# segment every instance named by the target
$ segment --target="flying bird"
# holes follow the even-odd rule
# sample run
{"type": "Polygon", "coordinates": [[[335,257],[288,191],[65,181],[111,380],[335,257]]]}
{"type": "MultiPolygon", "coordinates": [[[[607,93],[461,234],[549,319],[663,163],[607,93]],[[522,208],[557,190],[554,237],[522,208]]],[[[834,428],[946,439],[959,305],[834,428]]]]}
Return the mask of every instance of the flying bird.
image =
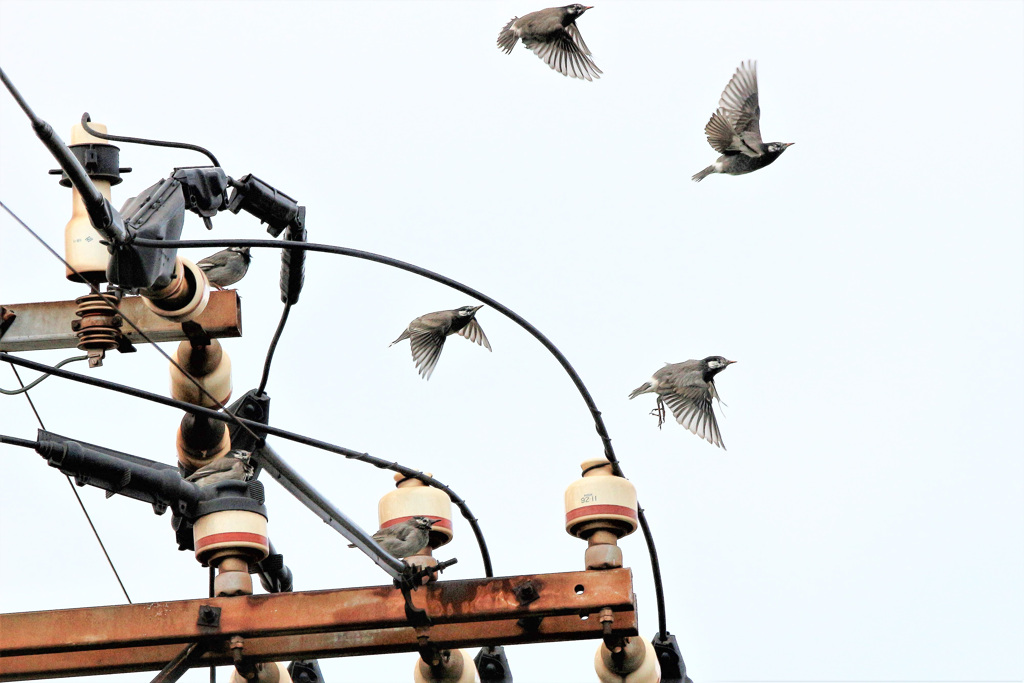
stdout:
{"type": "Polygon", "coordinates": [[[245,276],[251,260],[250,247],[230,247],[200,260],[197,264],[205,273],[211,285],[218,289],[222,289],[238,282],[245,276]]]}
{"type": "MultiPolygon", "coordinates": [[[[441,520],[437,518],[430,518],[422,516],[415,516],[396,524],[380,529],[371,536],[379,545],[391,555],[398,558],[404,558],[416,554],[426,547],[429,541],[429,532],[433,525],[441,520]]],[[[356,546],[349,544],[350,549],[356,546]]]]}
{"type": "Polygon", "coordinates": [[[579,4],[574,4],[561,7],[554,7],[533,12],[520,17],[515,17],[501,30],[496,45],[509,55],[519,39],[551,68],[567,76],[592,81],[603,73],[591,59],[591,53],[575,23],[581,15],[592,7],[579,4]]]}
{"type": "Polygon", "coordinates": [[[756,62],[750,61],[741,64],[723,92],[717,109],[704,129],[711,147],[722,154],[715,163],[694,175],[692,179],[698,182],[712,173],[740,175],[760,169],[774,162],[792,143],[771,142],[766,144],[762,140],[759,124],[760,112],[757,81],[756,62]]]}
{"type": "Polygon", "coordinates": [[[486,348],[490,351],[491,347],[485,334],[475,318],[476,313],[482,306],[466,306],[456,309],[430,313],[414,319],[407,328],[391,345],[410,338],[412,356],[420,375],[425,379],[429,379],[437,363],[447,336],[456,333],[486,348]]]}
{"type": "Polygon", "coordinates": [[[713,378],[735,361],[728,360],[720,356],[710,356],[701,360],[689,360],[685,362],[666,365],[654,373],[650,380],[631,392],[630,400],[644,393],[657,393],[657,406],[652,413],[659,416],[659,429],[664,421],[664,404],[668,405],[677,421],[691,432],[715,445],[725,449],[713,409],[712,399],[720,400],[713,378]]]}
{"type": "Polygon", "coordinates": [[[201,487],[207,487],[222,481],[231,480],[249,481],[255,472],[251,462],[251,455],[247,451],[234,450],[204,466],[184,479],[201,487]]]}

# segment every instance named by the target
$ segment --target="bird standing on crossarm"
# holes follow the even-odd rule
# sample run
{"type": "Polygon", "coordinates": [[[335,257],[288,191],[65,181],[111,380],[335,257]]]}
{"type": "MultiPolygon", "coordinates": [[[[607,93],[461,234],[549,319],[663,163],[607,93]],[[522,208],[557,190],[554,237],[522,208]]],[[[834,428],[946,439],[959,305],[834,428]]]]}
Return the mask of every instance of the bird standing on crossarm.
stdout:
{"type": "Polygon", "coordinates": [[[222,481],[231,480],[247,481],[252,478],[254,471],[250,453],[240,450],[234,450],[204,466],[185,478],[185,480],[196,484],[201,487],[207,487],[222,481]]]}
{"type": "Polygon", "coordinates": [[[238,282],[245,276],[251,260],[250,247],[237,247],[233,246],[200,260],[197,264],[205,273],[211,285],[218,289],[222,289],[238,282]]]}
{"type": "Polygon", "coordinates": [[[713,409],[712,399],[720,400],[713,378],[735,361],[728,360],[721,356],[711,356],[700,360],[690,360],[680,363],[666,365],[654,373],[650,380],[631,392],[630,399],[645,393],[657,393],[657,408],[651,413],[659,416],[659,429],[664,421],[664,405],[668,405],[677,421],[691,432],[715,445],[725,449],[713,409]]]}
{"type": "Polygon", "coordinates": [[[420,375],[425,379],[429,379],[437,363],[447,336],[456,333],[486,348],[490,351],[491,347],[487,338],[474,316],[482,306],[466,306],[456,309],[430,313],[414,319],[407,328],[391,345],[410,338],[412,356],[420,375]]]}
{"type": "MultiPolygon", "coordinates": [[[[429,533],[433,525],[443,520],[436,518],[430,518],[422,516],[415,516],[395,524],[382,528],[371,536],[383,549],[396,558],[403,558],[414,555],[424,549],[429,541],[429,533]]],[[[356,547],[349,543],[349,548],[356,547]]]]}
{"type": "Polygon", "coordinates": [[[692,179],[698,182],[714,172],[735,175],[746,174],[772,164],[792,143],[771,142],[766,144],[762,140],[759,125],[760,112],[757,81],[756,62],[750,61],[740,65],[721,96],[718,110],[714,113],[704,129],[711,147],[722,154],[715,163],[694,175],[692,179]]]}
{"type": "Polygon", "coordinates": [[[591,59],[591,53],[575,23],[583,13],[592,8],[577,3],[562,7],[554,7],[533,12],[510,20],[500,33],[497,42],[498,47],[510,54],[518,40],[522,39],[524,46],[532,51],[553,69],[567,76],[592,81],[603,73],[591,59]]]}

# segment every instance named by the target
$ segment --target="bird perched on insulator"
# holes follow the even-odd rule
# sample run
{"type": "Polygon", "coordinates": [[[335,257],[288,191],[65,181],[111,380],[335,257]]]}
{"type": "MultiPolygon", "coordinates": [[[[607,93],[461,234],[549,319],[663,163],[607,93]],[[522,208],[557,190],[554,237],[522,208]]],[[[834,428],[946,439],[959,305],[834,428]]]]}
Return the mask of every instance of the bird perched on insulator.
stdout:
{"type": "Polygon", "coordinates": [[[238,282],[245,276],[251,260],[250,247],[237,247],[233,246],[204,258],[197,262],[198,267],[205,273],[211,285],[219,289],[223,289],[238,282]]]}
{"type": "Polygon", "coordinates": [[[412,356],[420,375],[425,379],[429,379],[437,363],[447,336],[456,333],[486,348],[490,351],[491,347],[486,336],[474,316],[482,306],[466,306],[456,309],[429,313],[413,320],[406,329],[390,346],[409,338],[412,356]]]}
{"type": "Polygon", "coordinates": [[[553,69],[567,76],[592,81],[603,73],[592,60],[590,51],[583,39],[576,22],[583,13],[592,8],[578,3],[562,7],[554,7],[533,12],[510,20],[500,33],[497,42],[498,47],[510,54],[518,39],[522,39],[523,45],[532,51],[553,69]]]}
{"type": "MultiPolygon", "coordinates": [[[[372,537],[383,549],[396,558],[403,558],[414,555],[424,549],[429,541],[429,533],[434,523],[442,521],[438,518],[430,518],[422,516],[415,516],[403,521],[381,529],[374,533],[372,537]]],[[[348,544],[350,548],[356,547],[352,544],[348,544]]]]}
{"type": "Polygon", "coordinates": [[[750,61],[740,65],[721,96],[718,109],[712,116],[704,130],[711,147],[722,154],[715,163],[694,175],[692,179],[698,182],[712,173],[740,175],[760,169],[774,162],[792,143],[773,142],[765,144],[762,140],[759,124],[760,113],[756,66],[756,62],[750,61]]]}
{"type": "Polygon", "coordinates": [[[666,365],[654,373],[650,380],[631,392],[630,400],[644,393],[657,393],[657,406],[652,414],[657,415],[659,429],[664,422],[665,404],[669,406],[677,422],[696,435],[725,450],[713,408],[712,399],[720,400],[713,380],[716,375],[735,362],[720,356],[711,356],[700,360],[689,360],[685,362],[666,365]]]}
{"type": "Polygon", "coordinates": [[[204,466],[184,479],[201,487],[207,487],[222,481],[232,480],[247,481],[251,479],[254,473],[254,468],[251,462],[251,456],[249,452],[238,450],[234,450],[204,466]]]}

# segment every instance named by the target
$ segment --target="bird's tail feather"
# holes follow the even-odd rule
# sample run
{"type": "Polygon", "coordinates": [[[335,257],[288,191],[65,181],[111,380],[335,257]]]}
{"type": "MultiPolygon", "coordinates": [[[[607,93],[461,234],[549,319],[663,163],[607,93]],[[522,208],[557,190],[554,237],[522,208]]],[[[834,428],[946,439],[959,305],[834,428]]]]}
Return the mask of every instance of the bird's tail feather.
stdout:
{"type": "Polygon", "coordinates": [[[715,173],[715,166],[711,165],[696,174],[692,176],[692,180],[699,182],[709,175],[715,173]]]}
{"type": "Polygon", "coordinates": [[[519,17],[514,17],[507,24],[499,35],[497,42],[497,46],[503,50],[507,54],[511,53],[512,50],[518,40],[518,37],[515,32],[511,30],[514,23],[519,17]]]}
{"type": "Polygon", "coordinates": [[[628,399],[632,399],[639,395],[647,392],[651,390],[652,386],[650,382],[645,382],[644,384],[631,392],[628,399]]]}
{"type": "Polygon", "coordinates": [[[411,336],[407,328],[400,336],[400,337],[393,341],[389,346],[389,347],[404,340],[409,338],[411,336]]]}

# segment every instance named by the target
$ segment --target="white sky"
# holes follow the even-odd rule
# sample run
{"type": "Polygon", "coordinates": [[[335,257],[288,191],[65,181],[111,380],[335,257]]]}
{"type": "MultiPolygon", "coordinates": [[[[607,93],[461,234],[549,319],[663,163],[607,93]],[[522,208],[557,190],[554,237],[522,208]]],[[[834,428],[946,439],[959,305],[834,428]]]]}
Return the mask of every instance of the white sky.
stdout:
{"type": "MultiPolygon", "coordinates": [[[[510,2],[402,3],[55,3],[0,0],[0,62],[34,108],[65,138],[84,110],[118,134],[195,142],[211,148],[232,177],[255,173],[308,207],[309,239],[384,253],[450,275],[500,300],[537,325],[575,364],[601,408],[624,468],[649,514],[666,575],[670,623],[695,681],[1018,681],[1024,678],[1024,462],[1022,455],[1024,304],[1024,4],[1006,3],[602,2],[579,22],[604,78],[592,83],[565,79],[521,47],[505,56],[493,44],[506,20],[541,7],[510,2]],[[689,177],[716,159],[702,131],[733,71],[747,58],[758,59],[764,139],[798,143],[768,169],[743,177],[712,176],[698,186],[689,177]],[[741,361],[719,376],[725,453],[669,422],[659,433],[649,412],[654,398],[625,400],[659,365],[714,354],[741,361]]],[[[584,544],[564,534],[562,494],[584,460],[602,453],[587,410],[557,363],[525,332],[486,307],[478,316],[495,352],[452,337],[430,382],[418,378],[406,347],[387,347],[415,315],[474,302],[440,285],[378,265],[312,253],[303,294],[282,339],[269,384],[275,425],[434,472],[468,501],[487,535],[497,575],[582,570],[584,544]]],[[[124,599],[63,477],[29,451],[0,446],[6,488],[0,506],[0,612],[117,604],[124,599]]],[[[83,497],[135,602],[205,596],[207,571],[175,547],[168,521],[136,502],[83,488],[83,497]]],[[[52,378],[31,392],[49,430],[171,463],[178,411],[52,378]]],[[[70,194],[45,172],[55,166],[11,98],[0,92],[0,198],[59,249],[70,212],[70,194]]],[[[302,590],[387,583],[385,575],[276,486],[268,484],[270,531],[302,590]]],[[[279,312],[277,254],[261,250],[242,284],[245,337],[227,341],[238,395],[256,385],[279,312]]],[[[86,292],[63,279],[63,267],[8,217],[0,215],[0,303],[71,299],[86,292]]],[[[375,529],[377,499],[392,487],[390,473],[277,440],[274,446],[350,516],[375,529]]],[[[509,648],[515,681],[592,681],[594,641],[509,648]]],[[[122,145],[121,163],[135,169],[114,192],[115,206],[178,167],[206,163],[194,153],[122,145]]],[[[323,660],[327,682],[410,680],[415,654],[323,660]]],[[[112,355],[95,376],[166,393],[167,362],[144,346],[133,356],[112,355]]],[[[621,542],[635,579],[644,636],[656,632],[655,600],[642,538],[638,533],[621,542]]],[[[265,237],[255,218],[225,214],[208,234],[194,215],[186,219],[185,238],[265,237]]],[[[460,558],[446,579],[483,575],[469,526],[456,519],[456,540],[437,555],[460,558]]],[[[0,432],[31,439],[37,425],[23,397],[1,397],[0,432]]],[[[75,354],[67,350],[23,354],[46,363],[75,354]]],[[[12,371],[0,367],[0,387],[16,386],[12,371]]]]}

